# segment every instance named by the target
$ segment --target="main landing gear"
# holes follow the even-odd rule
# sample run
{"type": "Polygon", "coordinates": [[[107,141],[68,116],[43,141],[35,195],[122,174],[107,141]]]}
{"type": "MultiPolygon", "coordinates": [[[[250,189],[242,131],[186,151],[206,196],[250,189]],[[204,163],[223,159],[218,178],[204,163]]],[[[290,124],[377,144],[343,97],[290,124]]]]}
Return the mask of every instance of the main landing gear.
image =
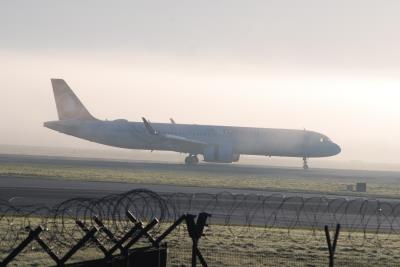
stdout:
{"type": "Polygon", "coordinates": [[[304,170],[308,170],[309,168],[307,161],[307,157],[303,157],[303,168],[304,170]]]}
{"type": "Polygon", "coordinates": [[[197,165],[199,163],[199,159],[198,159],[197,155],[192,155],[193,154],[189,155],[189,156],[185,158],[185,165],[190,166],[197,165]]]}

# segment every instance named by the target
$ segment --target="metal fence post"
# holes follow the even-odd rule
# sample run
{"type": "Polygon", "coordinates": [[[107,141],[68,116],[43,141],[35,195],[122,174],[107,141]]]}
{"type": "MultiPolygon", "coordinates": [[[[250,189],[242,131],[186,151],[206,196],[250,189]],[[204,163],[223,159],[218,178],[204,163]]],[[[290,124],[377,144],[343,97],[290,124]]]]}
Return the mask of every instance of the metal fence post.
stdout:
{"type": "Polygon", "coordinates": [[[334,262],[337,244],[338,239],[339,237],[341,226],[340,224],[337,224],[334,239],[332,244],[331,239],[329,228],[326,224],[325,229],[325,233],[328,246],[329,256],[329,267],[334,267],[334,262]]]}
{"type": "Polygon", "coordinates": [[[19,246],[12,251],[1,263],[0,261],[0,266],[4,267],[8,265],[12,260],[26,248],[35,238],[36,237],[44,230],[43,227],[39,226],[34,231],[30,230],[29,233],[28,237],[22,242],[21,242],[19,246]]]}
{"type": "Polygon", "coordinates": [[[210,214],[206,213],[200,213],[198,217],[196,224],[193,218],[197,217],[195,215],[187,214],[185,220],[186,218],[187,229],[192,240],[192,267],[196,267],[197,263],[197,259],[198,257],[203,267],[207,267],[208,266],[198,247],[198,243],[203,234],[204,228],[206,225],[207,218],[211,216],[210,214]]]}
{"type": "Polygon", "coordinates": [[[186,215],[182,215],[178,220],[174,222],[174,224],[169,227],[165,232],[158,237],[155,241],[156,246],[158,247],[163,240],[170,234],[171,234],[173,230],[174,230],[186,219],[186,215]]]}
{"type": "MultiPolygon", "coordinates": [[[[126,213],[126,215],[131,222],[135,224],[139,223],[140,221],[134,216],[132,212],[128,210],[126,213]]],[[[144,234],[152,244],[154,246],[156,246],[157,245],[155,239],[147,232],[144,234]]],[[[141,231],[143,229],[142,227],[141,231]]]]}
{"type": "Polygon", "coordinates": [[[60,260],[58,265],[61,266],[65,265],[66,262],[80,249],[95,235],[98,230],[96,230],[98,229],[94,227],[92,228],[91,228],[79,242],[69,250],[65,256],[61,259],[60,260]]]}
{"type": "MultiPolygon", "coordinates": [[[[94,236],[91,237],[93,243],[102,251],[105,256],[107,256],[108,251],[98,239],[94,236]]],[[[77,220],[76,223],[86,234],[90,232],[90,229],[87,228],[85,224],[81,221],[77,220]]]]}

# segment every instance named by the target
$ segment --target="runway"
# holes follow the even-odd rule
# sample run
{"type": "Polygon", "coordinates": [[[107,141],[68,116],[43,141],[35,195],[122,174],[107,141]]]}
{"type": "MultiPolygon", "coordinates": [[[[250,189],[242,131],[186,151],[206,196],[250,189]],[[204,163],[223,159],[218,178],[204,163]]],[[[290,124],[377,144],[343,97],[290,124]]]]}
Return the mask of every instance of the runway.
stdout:
{"type": "MultiPolygon", "coordinates": [[[[158,193],[184,193],[188,194],[199,193],[217,194],[223,192],[227,192],[237,195],[269,195],[280,194],[288,197],[299,196],[309,198],[322,196],[317,193],[306,193],[302,191],[281,192],[277,190],[258,190],[225,188],[185,186],[152,184],[138,184],[118,182],[93,182],[74,180],[62,180],[55,177],[27,177],[11,175],[0,175],[0,199],[12,200],[16,203],[24,205],[34,203],[52,205],[71,198],[90,196],[98,198],[110,194],[116,194],[139,188],[148,189],[158,193]]],[[[376,180],[388,182],[400,182],[400,172],[369,171],[323,169],[312,169],[307,171],[297,168],[281,168],[266,166],[260,166],[233,164],[201,164],[190,170],[197,172],[209,172],[217,174],[231,174],[247,176],[260,174],[272,177],[298,178],[315,179],[334,179],[338,181],[345,181],[359,176],[365,182],[376,180]]],[[[40,164],[73,167],[87,167],[101,169],[127,169],[135,171],[149,171],[153,170],[162,171],[187,171],[188,167],[181,164],[166,163],[143,161],[118,161],[97,159],[39,156],[15,155],[0,155],[0,164],[33,164],[40,166],[40,164]]],[[[324,194],[324,196],[332,198],[343,198],[350,199],[356,197],[346,194],[324,194]]]]}
{"type": "MultiPolygon", "coordinates": [[[[191,171],[200,172],[211,172],[217,174],[225,174],[262,175],[279,178],[282,177],[290,178],[323,179],[334,179],[338,181],[345,181],[349,179],[357,178],[367,182],[379,180],[389,183],[396,183],[400,182],[400,172],[392,171],[373,171],[359,170],[337,169],[324,169],[312,168],[306,172],[302,168],[276,167],[265,165],[224,164],[213,164],[201,163],[200,165],[191,167],[191,171]]],[[[0,164],[18,164],[22,163],[40,165],[40,164],[49,165],[57,165],[73,167],[88,167],[102,169],[104,168],[109,169],[146,170],[169,171],[185,171],[189,168],[183,164],[147,161],[138,161],[99,159],[68,157],[41,156],[15,155],[0,154],[0,164]]]]}
{"type": "MultiPolygon", "coordinates": [[[[382,221],[376,210],[382,210],[379,202],[386,203],[385,216],[390,215],[387,207],[396,208],[400,202],[395,199],[366,200],[355,196],[297,192],[282,192],[270,190],[233,189],[225,188],[203,187],[112,182],[101,182],[66,180],[49,177],[24,177],[12,175],[1,175],[0,180],[0,199],[17,206],[31,205],[51,207],[71,198],[99,198],[112,194],[120,194],[135,189],[148,189],[166,197],[173,196],[175,205],[179,205],[179,212],[190,212],[195,213],[206,211],[214,213],[214,222],[223,223],[229,218],[229,223],[245,225],[249,224],[262,226],[274,216],[274,224],[286,227],[311,226],[330,223],[334,220],[338,220],[349,227],[362,228],[371,228],[390,229],[397,218],[392,218],[382,221]],[[365,216],[369,218],[365,225],[365,216]],[[366,202],[369,207],[363,208],[366,202]]],[[[390,181],[396,181],[399,173],[391,172],[377,172],[317,169],[306,172],[293,168],[274,168],[261,166],[203,164],[195,168],[199,171],[232,172],[245,174],[262,172],[277,176],[283,175],[291,177],[305,177],[312,179],[331,177],[337,179],[346,179],[346,177],[362,176],[367,180],[376,177],[390,181]]],[[[122,168],[172,170],[179,171],[188,167],[182,165],[147,162],[128,162],[82,159],[0,155],[0,163],[13,163],[17,162],[41,164],[52,164],[74,166],[89,166],[99,168],[122,168]]]]}

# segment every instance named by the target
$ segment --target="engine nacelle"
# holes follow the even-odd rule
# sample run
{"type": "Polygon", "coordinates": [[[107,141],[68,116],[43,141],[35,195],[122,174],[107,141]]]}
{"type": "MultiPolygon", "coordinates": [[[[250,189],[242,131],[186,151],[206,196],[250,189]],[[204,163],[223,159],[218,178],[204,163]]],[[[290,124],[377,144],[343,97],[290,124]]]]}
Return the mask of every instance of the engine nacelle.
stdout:
{"type": "Polygon", "coordinates": [[[214,146],[210,146],[205,149],[203,154],[205,163],[206,162],[225,163],[230,163],[239,161],[240,157],[240,154],[234,154],[232,146],[226,145],[216,145],[214,146]]]}

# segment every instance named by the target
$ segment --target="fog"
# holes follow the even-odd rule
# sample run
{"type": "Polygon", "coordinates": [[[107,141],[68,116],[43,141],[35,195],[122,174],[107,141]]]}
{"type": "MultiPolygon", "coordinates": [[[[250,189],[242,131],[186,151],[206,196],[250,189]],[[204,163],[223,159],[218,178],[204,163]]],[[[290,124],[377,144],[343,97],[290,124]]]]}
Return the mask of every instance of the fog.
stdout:
{"type": "Polygon", "coordinates": [[[143,115],[154,122],[167,122],[171,116],[179,123],[209,124],[314,130],[325,134],[342,147],[342,153],[333,160],[346,162],[352,160],[400,164],[397,154],[400,149],[399,105],[400,95],[400,16],[400,1],[351,1],[227,1],[125,1],[1,1],[0,6],[0,107],[1,121],[0,144],[55,147],[96,148],[102,146],[57,133],[43,127],[43,122],[58,119],[49,78],[64,78],[93,115],[101,120],[123,118],[138,122],[143,115]]]}

